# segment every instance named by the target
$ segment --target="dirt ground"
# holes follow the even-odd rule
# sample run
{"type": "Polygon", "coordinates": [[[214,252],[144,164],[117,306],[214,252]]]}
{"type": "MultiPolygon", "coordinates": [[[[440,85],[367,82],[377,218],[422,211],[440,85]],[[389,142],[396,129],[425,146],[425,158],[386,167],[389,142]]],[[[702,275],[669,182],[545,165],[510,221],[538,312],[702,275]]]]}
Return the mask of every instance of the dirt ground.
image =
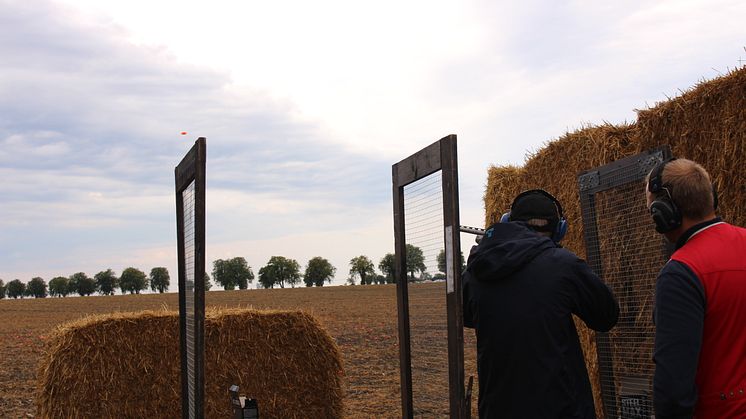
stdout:
{"type": "MultiPolygon", "coordinates": [[[[387,417],[401,417],[397,321],[396,288],[393,284],[373,286],[360,286],[230,291],[211,291],[206,294],[206,305],[220,307],[245,307],[283,309],[302,309],[317,317],[337,343],[341,351],[345,368],[346,386],[345,415],[350,418],[387,417]]],[[[0,300],[0,418],[35,417],[36,370],[46,335],[55,325],[90,314],[167,308],[178,310],[178,294],[148,294],[47,299],[0,300]]],[[[448,392],[444,282],[410,285],[410,308],[412,343],[413,396],[416,417],[443,417],[447,415],[448,392]]],[[[465,358],[466,378],[475,375],[473,411],[476,415],[476,393],[475,340],[471,330],[465,328],[465,358]]]]}

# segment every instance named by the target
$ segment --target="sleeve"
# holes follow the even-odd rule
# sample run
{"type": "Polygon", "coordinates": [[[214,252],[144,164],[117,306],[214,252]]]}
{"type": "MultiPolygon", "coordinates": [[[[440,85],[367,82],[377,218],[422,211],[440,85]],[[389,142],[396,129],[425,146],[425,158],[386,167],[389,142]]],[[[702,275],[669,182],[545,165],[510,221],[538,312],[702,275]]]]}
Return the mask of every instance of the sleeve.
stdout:
{"type": "Polygon", "coordinates": [[[676,418],[691,418],[697,401],[697,392],[695,380],[702,339],[705,309],[705,297],[704,290],[698,278],[684,263],[670,260],[659,275],[656,284],[654,319],[656,329],[653,359],[656,365],[653,382],[654,404],[656,417],[661,419],[676,418]]]}
{"type": "Polygon", "coordinates": [[[471,278],[465,269],[463,276],[462,293],[462,297],[463,319],[464,327],[471,328],[475,328],[473,314],[471,307],[471,299],[470,294],[471,290],[470,283],[471,278]]]}
{"type": "Polygon", "coordinates": [[[619,312],[619,306],[615,297],[610,289],[590,268],[585,261],[577,258],[573,265],[574,303],[575,309],[573,313],[583,320],[587,326],[596,331],[606,332],[612,328],[617,323],[619,312]]]}

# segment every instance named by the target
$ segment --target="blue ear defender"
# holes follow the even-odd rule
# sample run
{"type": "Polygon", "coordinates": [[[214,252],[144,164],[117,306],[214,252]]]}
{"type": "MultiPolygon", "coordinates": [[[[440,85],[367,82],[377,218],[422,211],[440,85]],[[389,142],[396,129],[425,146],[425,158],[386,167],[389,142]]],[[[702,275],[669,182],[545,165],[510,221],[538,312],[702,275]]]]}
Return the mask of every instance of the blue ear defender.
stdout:
{"type": "MultiPolygon", "coordinates": [[[[550,238],[556,243],[560,242],[565,236],[568,230],[568,222],[564,217],[561,205],[557,199],[546,191],[539,189],[535,189],[533,190],[525,191],[516,197],[511,205],[511,209],[517,200],[529,194],[540,194],[550,199],[554,204],[557,209],[558,217],[559,218],[556,226],[550,238]]],[[[500,223],[506,223],[511,221],[510,217],[511,213],[510,211],[503,214],[500,219],[500,223]]]]}
{"type": "Polygon", "coordinates": [[[554,233],[553,234],[553,241],[558,242],[562,240],[565,236],[568,230],[568,224],[567,220],[563,217],[561,217],[556,228],[554,233]]]}

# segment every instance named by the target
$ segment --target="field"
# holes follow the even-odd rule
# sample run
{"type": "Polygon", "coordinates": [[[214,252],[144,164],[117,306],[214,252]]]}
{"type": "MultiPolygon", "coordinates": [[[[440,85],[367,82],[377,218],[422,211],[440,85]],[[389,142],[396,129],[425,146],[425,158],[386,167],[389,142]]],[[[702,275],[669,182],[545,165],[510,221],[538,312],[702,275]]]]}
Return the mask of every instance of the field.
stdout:
{"type": "MultiPolygon", "coordinates": [[[[245,307],[281,309],[302,309],[316,316],[339,346],[344,362],[346,384],[345,417],[400,417],[399,362],[397,323],[396,290],[395,285],[360,286],[232,291],[211,291],[206,294],[207,307],[245,307]]],[[[45,335],[57,324],[89,314],[164,308],[178,310],[178,294],[148,294],[51,299],[0,300],[0,417],[7,418],[35,417],[36,369],[43,348],[45,335]]],[[[413,376],[414,403],[418,417],[442,417],[446,414],[448,396],[445,330],[445,283],[414,284],[410,286],[410,307],[412,326],[413,376]]],[[[474,335],[470,329],[465,329],[466,374],[476,376],[474,335]]],[[[472,400],[476,406],[476,388],[472,400]]]]}

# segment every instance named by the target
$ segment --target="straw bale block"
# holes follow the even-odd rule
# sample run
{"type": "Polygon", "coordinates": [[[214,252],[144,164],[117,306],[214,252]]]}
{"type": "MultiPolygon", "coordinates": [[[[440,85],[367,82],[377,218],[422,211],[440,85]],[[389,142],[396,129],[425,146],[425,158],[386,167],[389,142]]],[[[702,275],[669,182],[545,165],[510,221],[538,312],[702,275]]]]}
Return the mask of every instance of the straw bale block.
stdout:
{"type": "MultiPolygon", "coordinates": [[[[59,326],[49,339],[39,370],[38,415],[45,418],[91,417],[133,417],[172,418],[181,416],[181,398],[178,313],[170,311],[144,312],[92,316],[59,326]]],[[[260,311],[248,309],[221,309],[207,312],[205,322],[205,413],[208,418],[230,418],[228,387],[233,384],[239,385],[241,393],[258,400],[262,418],[343,417],[343,373],[340,353],[334,341],[311,315],[298,311],[260,311]]]]}

